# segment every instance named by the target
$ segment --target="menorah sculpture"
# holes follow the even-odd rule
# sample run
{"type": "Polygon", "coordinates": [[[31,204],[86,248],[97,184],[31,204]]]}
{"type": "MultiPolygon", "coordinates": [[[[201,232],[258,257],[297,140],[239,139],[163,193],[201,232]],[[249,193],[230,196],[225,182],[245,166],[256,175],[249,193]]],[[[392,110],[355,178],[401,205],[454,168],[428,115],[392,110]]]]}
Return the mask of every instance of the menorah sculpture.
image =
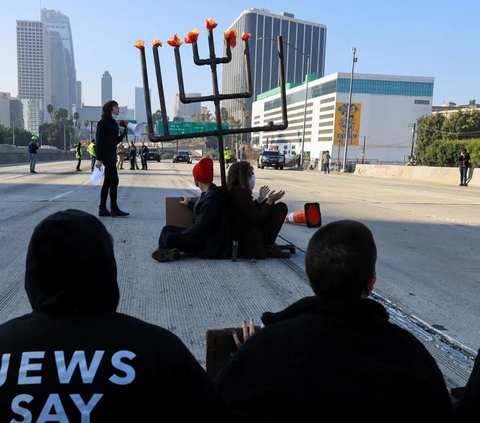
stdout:
{"type": "Polygon", "coordinates": [[[221,172],[221,184],[225,187],[226,183],[223,136],[229,135],[256,132],[285,130],[288,126],[284,69],[283,40],[281,36],[277,37],[282,111],[282,123],[275,125],[272,121],[265,126],[242,128],[223,129],[221,115],[221,101],[234,99],[249,98],[254,94],[251,81],[250,62],[248,43],[250,35],[243,33],[242,37],[245,60],[247,91],[242,93],[220,94],[218,86],[217,65],[230,63],[232,56],[231,50],[236,44],[237,30],[232,30],[225,33],[224,38],[226,46],[226,57],[217,58],[215,52],[213,30],[217,25],[212,19],[206,19],[206,25],[208,36],[210,59],[200,59],[198,51],[197,40],[199,35],[197,30],[191,31],[185,39],[186,43],[192,44],[194,62],[197,66],[210,65],[212,74],[213,95],[187,98],[185,94],[180,54],[180,46],[182,42],[176,33],[167,43],[174,47],[175,58],[180,97],[181,103],[214,102],[217,130],[195,133],[171,135],[169,131],[163,85],[158,48],[163,46],[159,39],[153,40],[152,45],[159,95],[164,135],[154,135],[150,95],[144,44],[141,39],[134,44],[140,51],[143,81],[148,127],[148,136],[151,142],[169,142],[174,140],[201,137],[216,136],[218,140],[219,159],[221,172]]]}

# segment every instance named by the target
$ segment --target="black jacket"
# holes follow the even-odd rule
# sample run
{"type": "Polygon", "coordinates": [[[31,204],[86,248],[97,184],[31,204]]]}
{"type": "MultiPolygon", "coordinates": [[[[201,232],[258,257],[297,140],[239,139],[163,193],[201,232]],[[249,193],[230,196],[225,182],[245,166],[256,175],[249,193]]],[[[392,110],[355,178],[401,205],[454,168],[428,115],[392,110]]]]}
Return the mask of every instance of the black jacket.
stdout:
{"type": "Polygon", "coordinates": [[[201,194],[201,196],[195,203],[191,201],[188,206],[193,212],[193,225],[182,233],[188,234],[200,239],[204,245],[204,249],[199,254],[199,258],[230,259],[232,249],[229,221],[227,211],[228,197],[228,193],[226,189],[222,187],[218,187],[212,183],[207,191],[201,194]]]}
{"type": "Polygon", "coordinates": [[[442,375],[435,361],[420,342],[411,334],[388,321],[388,314],[383,306],[372,300],[349,300],[309,297],[295,303],[279,313],[266,313],[261,317],[266,326],[245,343],[221,370],[214,381],[226,403],[240,416],[240,421],[257,422],[414,422],[449,422],[452,418],[451,404],[442,375]]]}
{"type": "Polygon", "coordinates": [[[145,156],[147,153],[148,155],[149,150],[147,146],[142,146],[141,154],[145,156]]]}
{"type": "Polygon", "coordinates": [[[111,118],[103,118],[97,123],[96,141],[95,150],[98,161],[111,161],[115,162],[117,158],[117,144],[122,141],[125,135],[123,132],[120,136],[119,133],[119,128],[116,121],[111,118]]]}
{"type": "Polygon", "coordinates": [[[458,166],[460,167],[464,167],[468,168],[470,165],[470,157],[469,153],[466,153],[465,156],[462,156],[461,153],[458,157],[458,166]]]}
{"type": "Polygon", "coordinates": [[[88,421],[92,423],[121,422],[179,421],[223,422],[225,410],[205,372],[177,336],[162,328],[116,312],[119,296],[113,246],[105,227],[92,216],[75,210],[57,213],[44,221],[36,228],[28,251],[25,284],[33,312],[0,325],[0,422],[25,421],[19,414],[32,415],[31,422],[37,422],[41,413],[60,414],[64,412],[67,417],[56,421],[82,422],[79,409],[91,408],[88,421]],[[83,269],[72,271],[77,260],[74,251],[82,251],[83,269]],[[64,219],[66,226],[57,225],[55,234],[51,229],[53,220],[64,219]],[[73,212],[73,219],[65,219],[65,214],[73,212]],[[71,232],[72,224],[76,225],[75,233],[71,232]]]}
{"type": "Polygon", "coordinates": [[[137,154],[137,151],[135,146],[129,146],[128,155],[129,153],[129,159],[131,160],[135,158],[137,154]]]}

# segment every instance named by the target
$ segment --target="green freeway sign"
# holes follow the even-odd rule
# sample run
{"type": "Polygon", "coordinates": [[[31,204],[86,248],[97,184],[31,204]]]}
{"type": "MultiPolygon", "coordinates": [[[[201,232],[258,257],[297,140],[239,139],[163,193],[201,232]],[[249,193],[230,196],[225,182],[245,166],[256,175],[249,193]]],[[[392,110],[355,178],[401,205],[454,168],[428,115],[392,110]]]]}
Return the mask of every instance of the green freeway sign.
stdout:
{"type": "MultiPolygon", "coordinates": [[[[204,132],[213,131],[217,129],[217,124],[214,122],[169,122],[168,123],[170,135],[189,134],[204,132]]],[[[162,122],[158,122],[158,134],[164,134],[162,122]]],[[[229,129],[229,123],[223,123],[222,126],[223,129],[229,129]]]]}

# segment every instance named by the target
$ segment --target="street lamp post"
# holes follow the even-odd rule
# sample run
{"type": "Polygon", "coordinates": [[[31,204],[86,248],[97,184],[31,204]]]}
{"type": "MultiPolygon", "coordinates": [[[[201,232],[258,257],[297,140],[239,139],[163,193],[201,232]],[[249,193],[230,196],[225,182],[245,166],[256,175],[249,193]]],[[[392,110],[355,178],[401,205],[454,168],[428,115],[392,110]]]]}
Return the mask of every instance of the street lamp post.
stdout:
{"type": "Polygon", "coordinates": [[[352,99],[353,83],[354,70],[354,66],[357,61],[357,57],[355,56],[356,52],[356,48],[353,46],[351,50],[353,54],[352,66],[351,79],[350,85],[349,100],[347,112],[347,116],[345,134],[344,156],[343,161],[343,167],[342,171],[346,173],[347,148],[348,150],[349,125],[350,127],[350,112],[352,99]]]}
{"type": "MultiPolygon", "coordinates": [[[[307,108],[308,94],[308,88],[310,69],[310,55],[307,54],[285,41],[282,42],[295,50],[307,58],[307,64],[306,68],[307,68],[305,92],[304,112],[303,125],[302,139],[301,154],[301,163],[303,166],[304,158],[304,145],[305,141],[306,123],[307,108]]],[[[277,40],[266,38],[261,38],[261,37],[256,40],[266,40],[275,41],[277,40]]]]}

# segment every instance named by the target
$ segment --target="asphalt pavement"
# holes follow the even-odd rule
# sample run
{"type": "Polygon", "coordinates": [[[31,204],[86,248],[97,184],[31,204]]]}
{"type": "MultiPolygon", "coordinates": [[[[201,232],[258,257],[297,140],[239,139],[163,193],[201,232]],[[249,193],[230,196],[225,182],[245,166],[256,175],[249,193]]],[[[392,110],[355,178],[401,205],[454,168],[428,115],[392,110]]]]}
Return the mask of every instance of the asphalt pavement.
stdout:
{"type": "MultiPolygon", "coordinates": [[[[480,342],[479,331],[479,293],[478,237],[480,229],[480,188],[455,187],[359,177],[351,175],[294,170],[255,169],[257,186],[268,185],[272,189],[286,191],[285,201],[291,212],[302,208],[305,202],[320,202],[324,224],[339,219],[359,219],[373,231],[378,250],[377,282],[373,295],[388,308],[393,320],[416,335],[435,356],[450,386],[460,385],[466,380],[480,342]]],[[[151,259],[150,254],[156,247],[160,231],[165,222],[165,197],[199,194],[191,174],[192,165],[167,162],[149,162],[149,170],[120,170],[119,204],[122,210],[130,212],[132,216],[123,219],[101,218],[114,238],[121,296],[120,311],[164,327],[177,334],[201,363],[205,363],[205,331],[209,329],[236,326],[245,318],[259,319],[263,311],[277,311],[305,296],[313,294],[304,273],[304,255],[310,238],[315,231],[304,226],[285,224],[280,237],[297,245],[297,254],[286,260],[270,259],[263,261],[240,260],[236,262],[202,260],[188,257],[176,262],[161,264],[151,259]]],[[[75,172],[76,162],[37,163],[37,174],[29,174],[28,165],[0,166],[0,323],[31,311],[23,286],[26,249],[35,224],[56,211],[74,208],[97,214],[101,186],[90,182],[89,161],[84,160],[82,172],[75,172]]],[[[77,272],[77,268],[65,269],[58,263],[52,263],[52,271],[77,272]]],[[[81,264],[83,251],[72,251],[81,264]]]]}

